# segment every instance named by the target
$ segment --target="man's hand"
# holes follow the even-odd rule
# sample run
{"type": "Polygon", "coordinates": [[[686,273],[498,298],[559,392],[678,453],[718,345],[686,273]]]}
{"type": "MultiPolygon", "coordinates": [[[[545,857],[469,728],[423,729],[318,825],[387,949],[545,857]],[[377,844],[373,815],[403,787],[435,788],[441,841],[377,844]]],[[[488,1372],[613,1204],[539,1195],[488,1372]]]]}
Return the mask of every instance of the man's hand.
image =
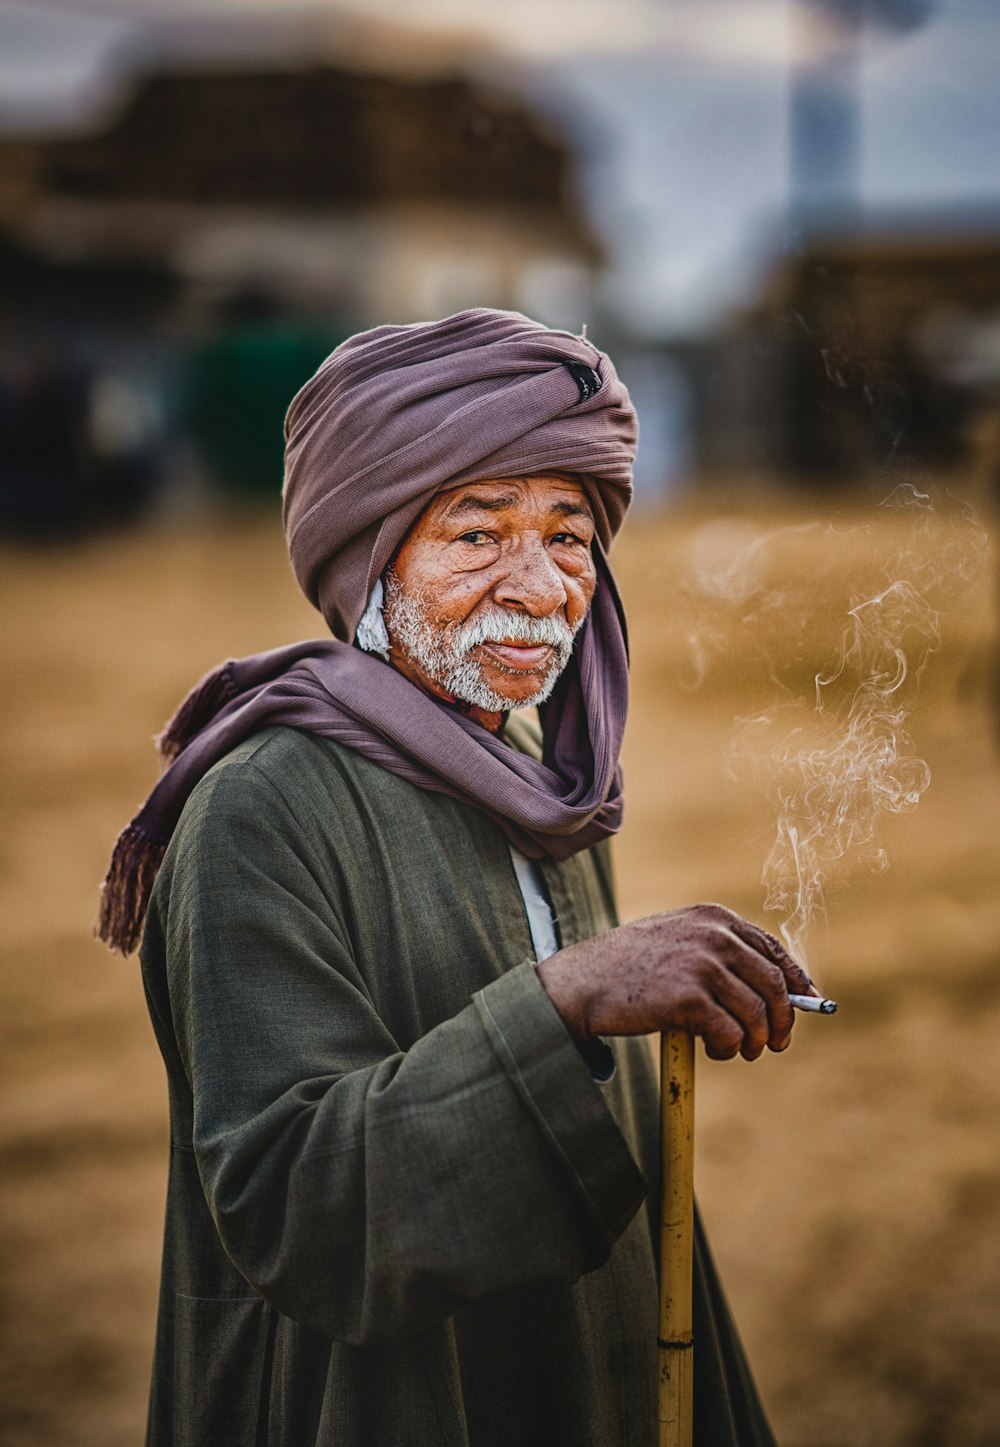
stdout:
{"type": "Polygon", "coordinates": [[[739,1053],[747,1060],[756,1059],[766,1047],[779,1052],[789,1044],[795,1016],[787,993],[816,993],[806,974],[771,934],[719,904],[702,904],[645,918],[559,951],[538,965],[538,976],[570,1033],[577,1041],[591,1035],[638,1035],[677,1027],[704,1038],[706,1053],[714,1059],[729,1059],[739,1053]]]}

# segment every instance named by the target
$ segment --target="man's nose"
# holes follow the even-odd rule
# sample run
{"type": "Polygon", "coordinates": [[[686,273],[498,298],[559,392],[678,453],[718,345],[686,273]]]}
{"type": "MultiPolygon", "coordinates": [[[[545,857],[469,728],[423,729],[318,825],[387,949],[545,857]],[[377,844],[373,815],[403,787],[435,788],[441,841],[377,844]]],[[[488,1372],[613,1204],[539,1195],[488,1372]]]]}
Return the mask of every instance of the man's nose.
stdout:
{"type": "Polygon", "coordinates": [[[533,616],[547,616],[562,607],[567,599],[564,581],[540,539],[523,541],[509,553],[507,571],[494,587],[493,596],[498,605],[509,607],[520,607],[533,616]]]}

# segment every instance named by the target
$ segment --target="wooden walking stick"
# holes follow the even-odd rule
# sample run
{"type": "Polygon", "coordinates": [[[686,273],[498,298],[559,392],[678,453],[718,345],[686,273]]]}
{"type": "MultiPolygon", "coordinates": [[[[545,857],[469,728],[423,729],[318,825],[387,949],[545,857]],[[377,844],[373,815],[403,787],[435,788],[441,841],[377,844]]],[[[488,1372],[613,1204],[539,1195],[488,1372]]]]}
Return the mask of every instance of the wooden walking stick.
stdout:
{"type": "Polygon", "coordinates": [[[668,1030],[661,1035],[661,1199],[658,1368],[659,1378],[659,1447],[691,1447],[693,1426],[693,1352],[692,1303],[693,1243],[694,1039],[682,1030],[668,1030]]]}

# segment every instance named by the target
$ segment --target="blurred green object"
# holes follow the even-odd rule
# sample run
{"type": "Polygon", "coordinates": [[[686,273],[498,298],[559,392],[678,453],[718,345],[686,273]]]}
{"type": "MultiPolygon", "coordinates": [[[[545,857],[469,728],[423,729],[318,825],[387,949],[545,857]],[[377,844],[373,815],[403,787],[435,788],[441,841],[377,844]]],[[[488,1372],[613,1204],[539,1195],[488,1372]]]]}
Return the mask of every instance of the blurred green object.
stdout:
{"type": "Polygon", "coordinates": [[[221,329],[193,350],[186,370],[182,411],[186,428],[213,481],[228,492],[250,496],[279,495],[283,480],[283,420],[291,398],[347,332],[326,330],[291,319],[254,314],[248,309],[228,319],[221,329]]]}

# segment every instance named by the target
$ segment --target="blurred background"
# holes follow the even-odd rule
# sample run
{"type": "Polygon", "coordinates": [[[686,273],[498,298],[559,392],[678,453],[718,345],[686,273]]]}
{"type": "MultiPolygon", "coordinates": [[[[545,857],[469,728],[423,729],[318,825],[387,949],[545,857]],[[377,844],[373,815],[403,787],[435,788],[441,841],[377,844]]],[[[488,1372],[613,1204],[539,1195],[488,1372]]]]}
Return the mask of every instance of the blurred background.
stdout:
{"type": "Polygon", "coordinates": [[[852,847],[827,861],[802,948],[840,1015],[801,1023],[789,1057],[699,1069],[698,1190],[749,1351],[783,1447],[980,1447],[1000,1443],[1000,1165],[997,599],[990,541],[1000,489],[1000,17],[995,0],[618,0],[506,0],[339,0],[302,7],[273,0],[0,0],[0,808],[0,1439],[11,1447],[121,1447],[142,1440],[167,1148],[164,1088],[135,963],[109,956],[89,935],[112,839],[154,780],[151,738],[193,680],[218,660],[317,633],[320,622],[294,590],[279,525],[283,409],[335,343],[361,327],[493,304],[587,335],[613,354],[641,415],[637,514],[615,551],[632,627],[636,691],[625,762],[634,787],[618,857],[624,915],[719,898],[775,929],[775,841],[788,836],[782,769],[818,691],[826,702],[808,758],[832,777],[862,679],[843,659],[910,674],[880,718],[882,753],[837,768],[852,847]],[[894,583],[920,599],[870,650],[869,621],[894,583]]]}

